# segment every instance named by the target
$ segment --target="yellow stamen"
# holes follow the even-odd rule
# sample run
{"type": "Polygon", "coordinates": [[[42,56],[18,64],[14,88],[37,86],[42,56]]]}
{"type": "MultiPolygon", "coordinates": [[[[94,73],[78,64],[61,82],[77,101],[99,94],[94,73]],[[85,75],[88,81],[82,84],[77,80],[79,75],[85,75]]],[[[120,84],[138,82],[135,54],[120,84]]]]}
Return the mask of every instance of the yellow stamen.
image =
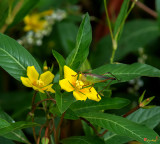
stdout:
{"type": "Polygon", "coordinates": [[[41,87],[44,86],[44,82],[40,79],[36,81],[37,86],[41,87]]]}
{"type": "Polygon", "coordinates": [[[82,89],[82,88],[84,84],[81,80],[76,80],[76,88],[78,89],[82,89]]]}

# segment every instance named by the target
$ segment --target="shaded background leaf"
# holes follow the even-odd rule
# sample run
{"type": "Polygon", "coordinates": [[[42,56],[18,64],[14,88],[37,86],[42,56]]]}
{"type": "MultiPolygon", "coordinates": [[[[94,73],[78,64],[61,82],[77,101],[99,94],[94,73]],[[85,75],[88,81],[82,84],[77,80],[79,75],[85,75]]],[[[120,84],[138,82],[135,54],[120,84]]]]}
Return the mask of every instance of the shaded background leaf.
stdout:
{"type": "Polygon", "coordinates": [[[28,51],[17,42],[13,39],[3,34],[0,34],[0,66],[5,70],[12,76],[19,81],[21,76],[26,76],[26,71],[28,66],[35,66],[36,70],[40,73],[41,73],[41,69],[37,62],[28,51]]]}

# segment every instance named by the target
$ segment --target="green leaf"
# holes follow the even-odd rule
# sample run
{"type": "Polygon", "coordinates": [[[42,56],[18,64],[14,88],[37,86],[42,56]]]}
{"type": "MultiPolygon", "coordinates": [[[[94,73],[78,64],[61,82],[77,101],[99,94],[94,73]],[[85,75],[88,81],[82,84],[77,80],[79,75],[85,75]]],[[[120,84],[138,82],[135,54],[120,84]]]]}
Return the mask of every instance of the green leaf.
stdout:
{"type": "MultiPolygon", "coordinates": [[[[27,139],[21,130],[15,130],[17,131],[13,131],[7,134],[6,134],[2,136],[8,139],[15,140],[20,142],[29,143],[27,139]]],[[[4,124],[0,126],[1,127],[3,127],[4,125],[8,125],[6,126],[11,125],[9,124],[14,122],[14,121],[8,114],[4,112],[0,109],[0,118],[6,120],[4,124]]]]}
{"type": "Polygon", "coordinates": [[[121,7],[121,9],[117,18],[114,29],[114,37],[118,32],[119,34],[118,35],[122,32],[118,30],[121,28],[122,31],[122,29],[124,24],[122,25],[123,22],[125,18],[127,13],[130,0],[126,0],[124,1],[123,2],[123,3],[121,7]]]}
{"type": "MultiPolygon", "coordinates": [[[[65,112],[64,118],[66,119],[75,120],[80,118],[78,117],[77,116],[69,107],[65,112]]],[[[58,115],[60,117],[62,115],[57,106],[55,105],[53,106],[51,106],[49,110],[51,110],[49,111],[55,115],[58,115]]]]}
{"type": "Polygon", "coordinates": [[[125,25],[124,30],[123,32],[116,52],[115,59],[117,61],[122,58],[126,55],[131,52],[135,52],[136,51],[141,47],[145,46],[160,36],[159,35],[158,25],[156,21],[146,20],[134,20],[129,22],[125,25]]]}
{"type": "Polygon", "coordinates": [[[140,97],[138,102],[139,104],[143,101],[145,93],[146,93],[146,90],[145,90],[140,97]]]}
{"type": "Polygon", "coordinates": [[[20,121],[22,122],[9,123],[5,120],[1,118],[0,119],[0,136],[3,136],[13,131],[26,128],[34,126],[39,126],[39,124],[31,122],[26,122],[20,121]]]}
{"type": "Polygon", "coordinates": [[[82,125],[84,133],[85,133],[85,136],[93,136],[94,135],[94,131],[93,130],[87,123],[82,120],[81,121],[82,125]]]}
{"type": "Polygon", "coordinates": [[[65,64],[65,60],[62,55],[57,52],[54,50],[52,52],[54,57],[55,57],[59,65],[59,67],[60,79],[64,78],[63,77],[63,68],[66,63],[65,64]]]}
{"type": "Polygon", "coordinates": [[[64,139],[62,141],[61,140],[62,144],[104,144],[104,141],[100,139],[97,137],[92,137],[78,136],[75,136],[71,137],[64,139]]]}
{"type": "Polygon", "coordinates": [[[88,13],[84,15],[84,17],[79,29],[77,36],[75,49],[71,52],[67,59],[67,65],[74,70],[76,70],[81,67],[82,63],[86,60],[89,53],[89,48],[92,38],[92,33],[91,29],[90,20],[88,13]]]}
{"type": "Polygon", "coordinates": [[[0,143],[3,144],[16,144],[10,140],[6,139],[2,137],[0,137],[0,143]]]}
{"type": "MultiPolygon", "coordinates": [[[[125,57],[127,55],[131,53],[135,52],[141,47],[143,47],[149,44],[159,37],[159,34],[158,25],[156,21],[148,20],[133,20],[128,22],[127,22],[124,27],[123,32],[119,41],[118,47],[115,56],[115,61],[118,61],[125,57]]],[[[90,61],[94,67],[97,67],[110,62],[110,58],[112,53],[112,42],[110,36],[108,35],[100,40],[97,44],[95,50],[94,48],[94,53],[90,53],[90,61]]]]}
{"type": "Polygon", "coordinates": [[[75,38],[78,31],[78,28],[76,24],[72,22],[64,21],[60,22],[62,23],[57,23],[57,29],[59,38],[60,44],[67,55],[72,51],[74,47],[76,42],[75,38]]]}
{"type": "Polygon", "coordinates": [[[149,109],[142,109],[142,108],[133,113],[126,118],[134,122],[145,125],[152,129],[156,127],[160,122],[160,107],[159,106],[149,109]]]}
{"type": "Polygon", "coordinates": [[[10,25],[12,26],[18,23],[23,20],[24,17],[38,4],[40,0],[24,0],[24,1],[19,11],[16,15],[12,24],[10,25]]]}
{"type": "Polygon", "coordinates": [[[36,61],[28,51],[17,42],[11,38],[3,34],[0,34],[0,66],[5,70],[12,76],[19,81],[21,76],[26,76],[26,71],[28,66],[35,66],[36,70],[40,73],[41,73],[41,70],[37,62],[36,61]]]}
{"type": "Polygon", "coordinates": [[[66,111],[72,103],[76,101],[75,98],[74,98],[72,93],[68,93],[68,92],[61,93],[57,91],[55,95],[56,97],[56,102],[58,106],[60,112],[62,113],[66,111]]]}
{"type": "MultiPolygon", "coordinates": [[[[120,82],[123,82],[128,81],[137,77],[143,76],[152,77],[160,77],[160,70],[156,68],[146,64],[136,63],[130,65],[124,64],[110,64],[104,65],[94,70],[93,69],[93,73],[98,74],[104,74],[108,72],[110,72],[120,80],[120,82]]],[[[115,80],[115,81],[111,82],[114,83],[119,82],[115,80]]]]}
{"type": "Polygon", "coordinates": [[[6,19],[8,16],[9,4],[9,0],[0,0],[0,28],[2,28],[4,26],[6,19]]]}
{"type": "Polygon", "coordinates": [[[143,143],[144,144],[152,144],[152,142],[148,141],[144,141],[144,138],[152,139],[157,138],[155,137],[159,135],[156,132],[149,128],[131,121],[128,120],[119,116],[111,115],[112,114],[100,113],[95,113],[91,112],[93,113],[87,113],[80,115],[82,117],[86,119],[91,122],[91,123],[102,127],[110,131],[122,136],[126,136],[143,143]]]}
{"type": "Polygon", "coordinates": [[[107,98],[102,98],[101,101],[97,102],[89,100],[84,101],[86,102],[80,101],[78,101],[72,104],[70,107],[76,114],[86,113],[91,112],[103,110],[114,109],[120,109],[125,106],[129,104],[130,101],[127,99],[121,98],[115,97],[117,98],[109,98],[105,97],[107,98]]]}
{"type": "MultiPolygon", "coordinates": [[[[160,122],[160,107],[154,107],[156,108],[146,109],[140,109],[136,111],[127,117],[127,119],[137,123],[140,124],[144,125],[152,129],[156,127],[160,122]]],[[[133,139],[126,137],[115,134],[109,133],[104,136],[104,141],[105,139],[106,144],[118,144],[116,143],[121,144],[126,143],[133,140],[133,139]]],[[[154,139],[156,138],[151,138],[154,139]]]]}
{"type": "Polygon", "coordinates": [[[159,30],[160,28],[160,1],[158,0],[155,1],[156,9],[156,10],[158,14],[158,20],[159,30]]]}

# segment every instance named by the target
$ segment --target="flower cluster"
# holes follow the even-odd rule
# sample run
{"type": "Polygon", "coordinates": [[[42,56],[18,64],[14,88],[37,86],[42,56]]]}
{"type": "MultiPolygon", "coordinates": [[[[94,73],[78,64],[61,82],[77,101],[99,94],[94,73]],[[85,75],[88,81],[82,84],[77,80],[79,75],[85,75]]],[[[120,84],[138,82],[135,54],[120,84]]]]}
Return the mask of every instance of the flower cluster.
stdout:
{"type": "Polygon", "coordinates": [[[34,13],[30,15],[28,15],[24,18],[25,28],[24,26],[24,31],[27,32],[25,36],[24,36],[18,40],[17,40],[21,45],[25,45],[26,48],[29,45],[35,45],[39,46],[42,45],[42,41],[43,37],[49,35],[51,33],[53,24],[57,21],[59,21],[63,20],[66,16],[66,12],[62,10],[58,10],[54,11],[53,10],[50,10],[39,13],[34,13]]]}
{"type": "MultiPolygon", "coordinates": [[[[90,87],[85,87],[85,85],[81,78],[81,74],[78,75],[78,74],[67,66],[64,66],[64,79],[60,80],[59,83],[62,89],[68,92],[72,92],[73,90],[73,95],[76,99],[77,100],[84,100],[84,102],[87,98],[96,101],[100,101],[101,99],[100,95],[97,92],[94,88],[95,87],[88,86],[90,87]]],[[[21,80],[24,85],[28,87],[32,87],[35,90],[44,93],[44,91],[48,91],[54,93],[56,92],[52,89],[53,84],[51,84],[53,80],[54,76],[50,71],[47,71],[40,75],[39,74],[36,70],[34,66],[29,66],[27,69],[27,76],[29,77],[21,77],[21,80]]]]}

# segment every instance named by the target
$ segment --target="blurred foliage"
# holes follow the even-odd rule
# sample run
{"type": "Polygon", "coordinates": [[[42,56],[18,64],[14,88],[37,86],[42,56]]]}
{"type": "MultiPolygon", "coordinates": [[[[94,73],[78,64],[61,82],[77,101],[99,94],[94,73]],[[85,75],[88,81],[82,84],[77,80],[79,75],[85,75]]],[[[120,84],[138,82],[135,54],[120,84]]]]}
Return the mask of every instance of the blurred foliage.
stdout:
{"type": "MultiPolygon", "coordinates": [[[[136,137],[139,141],[143,142],[143,139],[138,139],[139,134],[142,138],[146,133],[148,139],[155,139],[156,134],[160,134],[159,115],[160,111],[159,107],[160,103],[159,99],[160,71],[160,53],[159,49],[160,31],[160,0],[148,1],[146,0],[140,1],[145,5],[153,10],[153,14],[135,5],[118,35],[117,42],[117,48],[114,59],[114,63],[110,65],[110,59],[112,55],[112,39],[106,19],[103,1],[89,0],[35,0],[0,0],[0,32],[6,34],[0,34],[0,64],[0,81],[0,108],[1,106],[0,117],[4,123],[0,123],[0,143],[9,144],[16,144],[16,141],[27,143],[33,143],[34,140],[32,130],[30,127],[38,124],[44,124],[49,113],[59,116],[55,119],[56,127],[63,112],[65,112],[64,120],[60,134],[60,138],[64,144],[76,144],[86,142],[94,144],[103,143],[119,144],[131,141],[136,137]],[[85,103],[80,101],[76,102],[72,94],[61,91],[57,83],[59,79],[63,79],[63,66],[66,64],[77,72],[81,71],[92,70],[93,73],[102,74],[110,72],[121,81],[115,80],[103,93],[102,99],[99,103],[88,100],[85,103]],[[55,83],[53,87],[57,90],[55,97],[57,104],[43,102],[35,113],[35,123],[28,123],[32,120],[28,113],[31,111],[31,104],[33,93],[30,89],[24,87],[18,80],[18,83],[15,79],[20,80],[20,76],[26,76],[26,70],[28,65],[34,65],[41,74],[44,61],[47,61],[47,66],[50,67],[53,65],[53,72],[55,75],[54,81],[55,83]],[[60,10],[64,11],[66,15],[59,20],[58,14],[54,16],[56,20],[50,25],[51,31],[42,38],[42,44],[38,45],[26,45],[25,49],[16,42],[24,37],[27,39],[27,32],[24,31],[24,17],[29,14],[39,13],[51,9],[53,10],[53,14],[60,10]],[[144,90],[146,90],[145,99],[155,95],[155,99],[151,103],[151,105],[157,105],[154,109],[140,109],[130,115],[126,119],[119,117],[138,105],[138,100],[144,90]],[[110,131],[103,136],[104,140],[97,138],[91,128],[85,123],[80,121],[78,117],[83,117],[92,122],[99,132],[103,132],[102,127],[110,131]],[[148,128],[144,129],[141,127],[139,132],[134,135],[133,133],[138,128],[138,124],[147,126],[155,130],[150,132],[148,128]],[[16,133],[9,133],[4,137],[5,131],[3,124],[11,131],[16,133]],[[41,110],[45,107],[49,108],[49,111],[45,109],[45,113],[41,110]],[[6,119],[16,120],[16,124],[6,119]],[[15,125],[21,121],[19,127],[15,125]],[[116,125],[114,121],[120,121],[116,125]],[[127,133],[131,138],[126,137],[127,133]],[[19,129],[26,128],[22,131],[19,129]],[[19,134],[22,139],[19,139],[19,134]],[[84,15],[87,11],[89,13],[84,15]],[[101,122],[98,118],[102,119],[101,122]]],[[[115,36],[119,26],[123,21],[127,12],[128,3],[123,3],[123,0],[107,0],[107,6],[112,28],[114,27],[114,36],[115,36]]],[[[95,84],[95,88],[100,92],[108,81],[102,84],[95,84]]],[[[36,97],[36,102],[48,98],[46,95],[41,94],[36,97]]],[[[39,126],[36,130],[36,134],[39,135],[39,126]]],[[[41,135],[45,134],[44,128],[41,135]]],[[[53,137],[49,140],[53,143],[53,137]]]]}

